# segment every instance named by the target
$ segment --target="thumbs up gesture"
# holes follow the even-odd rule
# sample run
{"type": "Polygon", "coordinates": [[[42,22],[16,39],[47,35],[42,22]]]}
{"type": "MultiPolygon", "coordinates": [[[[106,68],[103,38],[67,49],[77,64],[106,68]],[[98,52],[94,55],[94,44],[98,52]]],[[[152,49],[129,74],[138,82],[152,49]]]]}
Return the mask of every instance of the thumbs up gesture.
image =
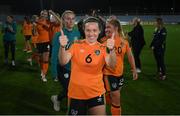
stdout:
{"type": "Polygon", "coordinates": [[[64,33],[61,29],[61,36],[59,37],[59,41],[62,48],[65,48],[68,42],[68,39],[66,35],[64,35],[64,33]]]}
{"type": "Polygon", "coordinates": [[[115,41],[114,38],[114,34],[115,36],[114,32],[111,37],[111,39],[110,37],[107,41],[107,47],[109,50],[113,50],[114,48],[115,41]]]}

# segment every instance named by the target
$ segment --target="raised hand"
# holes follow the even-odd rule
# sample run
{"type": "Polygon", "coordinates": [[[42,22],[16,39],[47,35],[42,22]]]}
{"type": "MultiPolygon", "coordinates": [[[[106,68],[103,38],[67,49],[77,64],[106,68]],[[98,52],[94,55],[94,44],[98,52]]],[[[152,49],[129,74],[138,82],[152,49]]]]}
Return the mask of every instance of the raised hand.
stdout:
{"type": "Polygon", "coordinates": [[[65,48],[66,44],[67,46],[68,40],[68,39],[66,35],[64,35],[64,33],[61,29],[61,36],[59,37],[59,41],[62,48],[65,48]]]}
{"type": "Polygon", "coordinates": [[[114,48],[115,42],[114,38],[115,34],[113,33],[111,37],[111,39],[110,37],[107,41],[107,47],[109,50],[113,50],[114,48]]]}

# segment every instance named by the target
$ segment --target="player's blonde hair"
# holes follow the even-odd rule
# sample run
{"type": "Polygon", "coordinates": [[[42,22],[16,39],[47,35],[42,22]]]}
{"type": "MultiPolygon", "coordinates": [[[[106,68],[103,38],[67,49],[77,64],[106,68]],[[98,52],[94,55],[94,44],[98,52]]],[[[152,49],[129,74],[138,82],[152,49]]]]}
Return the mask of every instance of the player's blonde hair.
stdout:
{"type": "Polygon", "coordinates": [[[67,14],[71,14],[75,15],[75,13],[74,12],[70,10],[67,10],[63,12],[61,16],[62,20],[64,20],[64,16],[67,14]]]}
{"type": "Polygon", "coordinates": [[[61,16],[62,26],[66,27],[65,26],[65,24],[64,19],[66,14],[73,14],[75,17],[75,13],[74,12],[70,10],[67,10],[63,12],[61,16]]]}
{"type": "Polygon", "coordinates": [[[115,27],[119,28],[118,29],[118,31],[119,35],[123,37],[124,39],[125,37],[121,24],[119,20],[117,19],[109,18],[111,19],[107,19],[107,23],[109,23],[115,27]]]}

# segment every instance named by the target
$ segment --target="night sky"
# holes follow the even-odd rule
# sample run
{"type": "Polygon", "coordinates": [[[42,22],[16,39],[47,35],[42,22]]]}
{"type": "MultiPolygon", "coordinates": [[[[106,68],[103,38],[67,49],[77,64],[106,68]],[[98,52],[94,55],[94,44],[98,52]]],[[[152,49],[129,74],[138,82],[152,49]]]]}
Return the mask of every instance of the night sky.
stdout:
{"type": "MultiPolygon", "coordinates": [[[[112,13],[129,14],[137,13],[141,14],[143,13],[147,14],[154,13],[166,13],[164,14],[173,13],[180,13],[180,0],[150,0],[152,1],[146,0],[0,0],[0,6],[9,6],[10,12],[14,14],[35,14],[39,13],[41,9],[51,9],[60,13],[61,13],[65,10],[70,9],[68,10],[73,10],[78,14],[83,14],[87,13],[90,9],[100,9],[102,13],[106,13],[107,14],[111,11],[112,13]]],[[[2,7],[0,10],[1,10],[2,13],[2,7]]]]}

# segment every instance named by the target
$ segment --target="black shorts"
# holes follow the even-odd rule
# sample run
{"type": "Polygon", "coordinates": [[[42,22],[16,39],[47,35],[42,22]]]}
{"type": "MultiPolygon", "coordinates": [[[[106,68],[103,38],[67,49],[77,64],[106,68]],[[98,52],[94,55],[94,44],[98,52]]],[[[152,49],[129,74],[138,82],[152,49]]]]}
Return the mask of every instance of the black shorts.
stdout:
{"type": "Polygon", "coordinates": [[[37,43],[37,47],[38,53],[40,53],[49,52],[50,48],[50,46],[49,42],[44,42],[46,43],[37,43]]]}
{"type": "Polygon", "coordinates": [[[92,107],[100,105],[104,105],[105,104],[105,100],[104,95],[100,95],[102,96],[95,97],[87,100],[82,100],[70,98],[67,100],[69,100],[68,103],[68,115],[86,115],[88,111],[88,109],[92,108],[92,107]]]}
{"type": "Polygon", "coordinates": [[[118,90],[122,87],[124,83],[124,79],[123,76],[115,77],[117,76],[109,75],[104,75],[103,78],[104,84],[105,82],[105,87],[106,91],[110,92],[108,91],[114,91],[118,90]]]}
{"type": "Polygon", "coordinates": [[[25,35],[25,40],[28,41],[31,39],[31,35],[25,35]]]}

